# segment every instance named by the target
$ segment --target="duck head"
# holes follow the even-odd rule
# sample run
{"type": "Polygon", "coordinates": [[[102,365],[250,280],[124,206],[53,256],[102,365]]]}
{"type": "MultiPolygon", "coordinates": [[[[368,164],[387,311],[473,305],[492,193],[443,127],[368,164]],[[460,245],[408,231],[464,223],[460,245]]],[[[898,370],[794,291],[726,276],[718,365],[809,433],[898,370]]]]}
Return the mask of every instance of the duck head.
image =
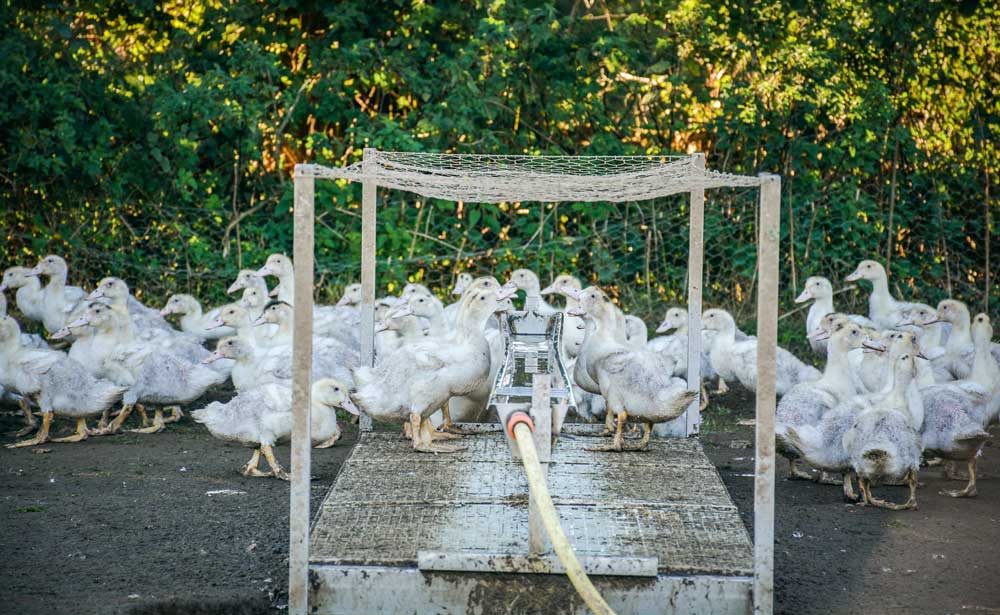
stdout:
{"type": "Polygon", "coordinates": [[[30,271],[30,275],[40,275],[52,277],[62,277],[64,280],[68,272],[68,267],[64,259],[57,255],[47,255],[41,259],[37,265],[30,271]]]}
{"type": "Polygon", "coordinates": [[[458,274],[453,288],[450,294],[461,296],[472,283],[474,279],[471,273],[463,272],[458,274]]]}
{"type": "Polygon", "coordinates": [[[251,323],[255,326],[260,326],[266,324],[282,324],[291,320],[293,316],[293,310],[292,306],[285,302],[275,301],[266,306],[259,317],[251,323]]]}
{"type": "Polygon", "coordinates": [[[540,291],[540,295],[560,294],[568,297],[569,295],[566,289],[578,291],[582,289],[582,285],[579,279],[572,275],[568,274],[561,274],[555,278],[551,284],[540,291]]]}
{"type": "Polygon", "coordinates": [[[844,279],[849,282],[863,279],[871,281],[877,279],[886,277],[886,273],[884,267],[878,262],[871,260],[862,260],[855,270],[844,279]]]}
{"type": "Polygon", "coordinates": [[[214,320],[207,324],[205,328],[209,330],[226,326],[233,327],[238,327],[248,322],[249,316],[246,309],[237,304],[228,304],[221,309],[218,315],[214,320]]]}
{"type": "Polygon", "coordinates": [[[312,386],[312,402],[328,408],[341,408],[353,415],[359,415],[360,411],[353,401],[350,397],[351,391],[349,387],[340,381],[332,378],[326,378],[315,381],[312,386]]]}
{"type": "Polygon", "coordinates": [[[541,290],[539,279],[535,273],[528,269],[516,269],[511,274],[508,282],[513,284],[519,289],[532,294],[540,294],[541,290]]]}
{"type": "Polygon", "coordinates": [[[201,361],[206,364],[223,359],[231,359],[236,360],[252,358],[253,354],[253,350],[249,343],[235,336],[221,339],[216,347],[215,351],[201,361]]]}
{"type": "Polygon", "coordinates": [[[940,301],[937,307],[937,316],[939,320],[947,321],[955,325],[969,322],[970,315],[967,307],[963,302],[952,299],[940,301]]]}
{"type": "Polygon", "coordinates": [[[702,319],[703,330],[719,332],[730,332],[735,333],[736,326],[734,318],[725,310],[717,308],[713,308],[704,312],[702,319]]]}
{"type": "Polygon", "coordinates": [[[159,314],[164,317],[171,314],[175,314],[186,315],[198,310],[198,302],[193,296],[186,294],[175,294],[171,295],[164,307],[160,310],[159,314]]]}
{"type": "Polygon", "coordinates": [[[259,269],[256,273],[261,277],[272,276],[281,278],[286,276],[293,275],[294,271],[292,260],[284,254],[276,253],[270,255],[267,259],[264,266],[259,269]]]}
{"type": "Polygon", "coordinates": [[[979,313],[972,319],[971,328],[971,334],[973,342],[976,346],[984,346],[988,348],[993,336],[993,329],[991,323],[991,319],[984,313],[979,313]]]}
{"type": "Polygon", "coordinates": [[[359,305],[362,301],[362,287],[360,283],[353,283],[346,286],[342,295],[336,305],[342,307],[351,307],[359,305]]]}
{"type": "Polygon", "coordinates": [[[249,287],[244,289],[243,294],[238,304],[239,306],[249,310],[254,310],[263,308],[268,302],[268,298],[260,288],[254,287],[249,287]]]}
{"type": "Polygon", "coordinates": [[[663,320],[656,329],[656,333],[664,333],[671,330],[683,328],[687,322],[687,313],[679,307],[673,307],[668,309],[663,320]]]}
{"type": "Polygon", "coordinates": [[[247,269],[243,269],[239,273],[235,281],[229,287],[226,292],[230,294],[246,288],[255,287],[263,283],[263,278],[259,275],[257,270],[247,269]]]}
{"type": "Polygon", "coordinates": [[[0,282],[0,292],[9,289],[18,289],[29,284],[38,284],[36,276],[30,273],[32,270],[28,268],[15,266],[9,268],[4,271],[2,282],[0,282]]]}
{"type": "Polygon", "coordinates": [[[805,287],[801,294],[795,299],[795,303],[803,303],[811,299],[821,299],[832,295],[833,291],[831,282],[827,278],[820,276],[813,276],[806,279],[805,287]]]}
{"type": "Polygon", "coordinates": [[[129,293],[129,289],[126,283],[122,279],[115,277],[106,277],[99,282],[94,290],[87,296],[88,300],[93,301],[100,299],[108,299],[112,304],[123,303],[127,300],[129,293]]]}

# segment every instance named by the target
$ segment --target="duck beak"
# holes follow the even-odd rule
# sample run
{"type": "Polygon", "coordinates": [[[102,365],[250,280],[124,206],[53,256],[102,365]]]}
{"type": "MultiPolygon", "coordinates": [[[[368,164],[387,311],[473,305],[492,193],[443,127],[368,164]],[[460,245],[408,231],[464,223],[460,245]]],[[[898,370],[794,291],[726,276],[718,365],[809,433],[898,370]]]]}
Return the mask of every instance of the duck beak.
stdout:
{"type": "Polygon", "coordinates": [[[566,313],[572,316],[580,317],[584,317],[586,315],[586,311],[583,307],[579,306],[574,306],[566,310],[566,313]]]}
{"type": "Polygon", "coordinates": [[[916,357],[923,360],[929,360],[927,356],[924,355],[922,351],[915,354],[916,357]]]}
{"type": "Polygon", "coordinates": [[[855,270],[855,271],[848,275],[844,280],[850,282],[856,281],[862,278],[862,274],[859,270],[855,270]]]}
{"type": "Polygon", "coordinates": [[[811,291],[807,288],[793,301],[796,303],[802,303],[812,298],[811,291]]]}
{"type": "Polygon", "coordinates": [[[0,282],[0,292],[4,292],[8,287],[6,282],[2,282],[1,284],[0,282]]]}
{"type": "Polygon", "coordinates": [[[63,339],[71,335],[70,327],[64,327],[51,334],[48,338],[57,340],[59,339],[63,339]]]}
{"type": "Polygon", "coordinates": [[[353,401],[348,397],[341,402],[340,407],[351,414],[358,416],[360,416],[360,410],[353,401]]]}
{"type": "Polygon", "coordinates": [[[255,319],[252,323],[253,326],[259,326],[263,325],[268,324],[268,321],[266,320],[264,315],[262,313],[262,315],[255,319]]]}
{"type": "Polygon", "coordinates": [[[206,364],[214,362],[226,358],[222,354],[217,351],[215,351],[206,357],[201,361],[202,364],[206,364]]]}
{"type": "Polygon", "coordinates": [[[164,317],[173,313],[173,309],[169,306],[166,306],[159,311],[159,316],[164,317]]]}
{"type": "Polygon", "coordinates": [[[465,284],[461,282],[456,282],[456,283],[451,293],[453,295],[460,295],[464,294],[465,290],[465,284]]]}
{"type": "Polygon", "coordinates": [[[210,330],[219,328],[225,326],[223,321],[219,318],[217,318],[207,325],[205,327],[206,330],[210,330]]]}
{"type": "Polygon", "coordinates": [[[278,295],[278,290],[277,285],[275,288],[270,291],[268,296],[271,297],[277,297],[278,295]]]}
{"type": "Polygon", "coordinates": [[[104,292],[99,288],[97,288],[89,294],[87,298],[92,301],[105,297],[104,292]]]}
{"type": "Polygon", "coordinates": [[[413,311],[409,304],[404,303],[400,306],[394,309],[391,314],[391,318],[402,318],[413,315],[413,311]]]}
{"type": "Polygon", "coordinates": [[[882,353],[886,351],[886,346],[878,342],[867,340],[862,343],[862,348],[867,351],[871,352],[875,352],[882,353]]]}
{"type": "Polygon", "coordinates": [[[668,320],[664,320],[655,330],[656,333],[664,333],[674,328],[673,324],[668,320]]]}
{"type": "Polygon", "coordinates": [[[518,288],[509,282],[499,289],[496,294],[498,301],[503,301],[512,298],[517,295],[518,288]]]}
{"type": "Polygon", "coordinates": [[[807,335],[807,339],[814,341],[821,341],[829,339],[831,336],[830,332],[820,329],[812,332],[807,335]]]}
{"type": "Polygon", "coordinates": [[[377,334],[388,330],[387,322],[383,321],[378,321],[374,326],[374,333],[377,334]]]}
{"type": "Polygon", "coordinates": [[[263,277],[267,276],[274,275],[272,271],[268,265],[265,265],[257,271],[257,275],[263,277]]]}
{"type": "Polygon", "coordinates": [[[34,277],[36,276],[40,276],[42,273],[40,266],[36,266],[30,270],[26,273],[26,275],[34,277]]]}
{"type": "Polygon", "coordinates": [[[67,324],[66,324],[64,328],[69,329],[80,328],[86,326],[90,324],[89,320],[85,318],[79,318],[67,324]]]}
{"type": "Polygon", "coordinates": [[[229,286],[226,292],[227,294],[231,294],[240,290],[244,288],[243,284],[239,281],[235,281],[234,283],[229,286]]]}
{"type": "Polygon", "coordinates": [[[541,290],[540,293],[543,296],[561,292],[561,287],[553,284],[541,290]]]}
{"type": "Polygon", "coordinates": [[[337,307],[343,307],[349,305],[349,300],[348,296],[345,295],[340,298],[336,304],[337,307]]]}

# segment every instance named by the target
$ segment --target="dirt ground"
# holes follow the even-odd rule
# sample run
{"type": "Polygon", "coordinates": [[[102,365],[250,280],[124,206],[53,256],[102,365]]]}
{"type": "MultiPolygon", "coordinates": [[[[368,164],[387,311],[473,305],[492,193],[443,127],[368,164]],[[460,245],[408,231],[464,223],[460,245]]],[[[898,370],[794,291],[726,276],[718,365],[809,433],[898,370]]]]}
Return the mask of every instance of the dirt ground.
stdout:
{"type": "MultiPolygon", "coordinates": [[[[0,613],[27,615],[59,613],[88,614],[259,614],[283,612],[286,604],[288,485],[273,479],[246,479],[238,473],[251,451],[218,441],[187,418],[160,434],[93,438],[81,444],[47,444],[44,452],[0,449],[0,547],[3,581],[0,587],[0,613]]],[[[1000,613],[1000,479],[982,480],[976,500],[952,500],[937,492],[960,485],[942,480],[938,468],[922,471],[918,511],[894,512],[862,508],[842,502],[840,488],[784,479],[787,465],[780,463],[777,489],[776,566],[777,612],[790,614],[951,613],[1000,613]]],[[[749,527],[752,519],[752,427],[738,422],[752,417],[752,399],[733,392],[709,408],[703,440],[749,527]]],[[[347,426],[343,442],[331,449],[314,451],[314,503],[318,506],[356,438],[354,428],[347,426]]],[[[9,443],[20,424],[17,414],[0,413],[0,441],[9,443]]],[[[995,476],[1000,475],[1000,450],[987,448],[980,467],[995,476]]],[[[900,502],[905,499],[903,488],[880,488],[879,493],[900,502]]],[[[288,448],[278,447],[278,457],[287,464],[288,448]]],[[[59,428],[68,432],[71,424],[59,422],[59,428]]]]}

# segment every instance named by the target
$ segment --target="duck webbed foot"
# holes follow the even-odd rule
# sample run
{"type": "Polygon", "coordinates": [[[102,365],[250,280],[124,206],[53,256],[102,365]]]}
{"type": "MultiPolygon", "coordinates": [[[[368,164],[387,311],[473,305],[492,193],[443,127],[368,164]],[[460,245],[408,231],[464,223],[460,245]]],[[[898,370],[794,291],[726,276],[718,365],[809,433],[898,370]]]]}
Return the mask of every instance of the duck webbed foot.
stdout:
{"type": "Polygon", "coordinates": [[[857,503],[860,498],[855,492],[853,484],[853,480],[851,472],[846,472],[843,476],[843,494],[844,500],[848,502],[857,503]]]}
{"type": "Polygon", "coordinates": [[[314,448],[321,449],[330,448],[340,439],[342,435],[342,431],[338,429],[331,437],[324,441],[319,444],[315,445],[314,448]]]}
{"type": "Polygon", "coordinates": [[[242,469],[242,475],[249,477],[268,477],[272,475],[271,473],[262,471],[258,469],[261,455],[261,451],[258,447],[254,452],[251,458],[242,469]]]}
{"type": "Polygon", "coordinates": [[[290,481],[290,476],[282,467],[276,458],[273,452],[273,448],[269,445],[262,445],[260,449],[264,457],[271,469],[271,475],[282,480],[290,481]]]}
{"type": "Polygon", "coordinates": [[[18,404],[24,416],[24,420],[25,426],[15,433],[15,437],[22,437],[36,430],[38,426],[38,423],[31,409],[29,401],[23,397],[19,400],[18,404]]]}
{"type": "Polygon", "coordinates": [[[52,439],[52,442],[65,443],[79,442],[87,439],[91,435],[91,431],[86,427],[86,419],[78,416],[75,433],[72,435],[64,437],[52,439]]]}
{"type": "Polygon", "coordinates": [[[443,422],[438,431],[439,433],[444,432],[459,436],[466,435],[470,435],[474,433],[457,426],[453,423],[448,406],[446,404],[440,409],[443,417],[443,422]]]}
{"type": "Polygon", "coordinates": [[[841,485],[843,480],[834,474],[824,471],[820,471],[814,478],[815,482],[819,484],[832,485],[841,485]]]}
{"type": "Polygon", "coordinates": [[[45,412],[42,416],[41,426],[36,436],[30,439],[8,444],[6,448],[16,448],[34,446],[49,441],[49,433],[53,416],[52,412],[45,412]]]}
{"type": "Polygon", "coordinates": [[[133,409],[133,405],[129,404],[124,404],[114,420],[110,422],[107,427],[100,432],[100,435],[106,435],[118,433],[121,429],[122,425],[131,413],[133,409]]]}
{"type": "Polygon", "coordinates": [[[638,443],[625,445],[622,450],[639,452],[647,450],[651,434],[652,428],[651,423],[643,422],[643,435],[641,439],[638,443]]]}
{"type": "MultiPolygon", "coordinates": [[[[947,480],[960,481],[967,481],[972,480],[972,474],[960,471],[955,461],[946,461],[944,464],[944,470],[943,475],[947,480]]],[[[976,474],[976,478],[981,479],[988,479],[992,477],[988,474],[980,471],[976,474]]]]}
{"type": "MultiPolygon", "coordinates": [[[[586,451],[597,452],[620,452],[625,450],[624,445],[623,429],[627,416],[627,412],[623,411],[617,414],[617,423],[613,441],[610,445],[587,448],[586,451]]],[[[608,415],[612,415],[609,410],[608,415]]]]}
{"type": "Polygon", "coordinates": [[[728,393],[729,387],[721,376],[718,379],[718,384],[717,389],[715,393],[720,395],[728,393]]]}
{"type": "Polygon", "coordinates": [[[604,436],[613,436],[616,432],[614,426],[615,417],[613,413],[607,410],[606,409],[605,418],[605,428],[601,435],[604,436]]]}
{"type": "MultiPolygon", "coordinates": [[[[148,434],[157,433],[165,429],[165,421],[163,416],[162,409],[158,408],[155,411],[152,425],[130,430],[131,433],[137,433],[148,434]]],[[[136,408],[142,408],[138,404],[136,408]]],[[[146,425],[145,420],[142,424],[146,425]]]]}
{"type": "Polygon", "coordinates": [[[859,486],[862,492],[862,505],[869,505],[874,507],[897,511],[902,510],[917,509],[916,495],[917,485],[918,485],[916,472],[912,470],[905,476],[905,481],[908,485],[910,491],[908,500],[902,504],[898,504],[881,499],[874,496],[871,491],[871,486],[868,480],[859,477],[859,486]]]}
{"type": "Polygon", "coordinates": [[[789,462],[789,479],[796,480],[796,479],[813,481],[814,479],[813,475],[800,467],[800,460],[796,459],[791,459],[789,462]]]}
{"type": "Polygon", "coordinates": [[[705,386],[704,380],[701,380],[700,385],[700,394],[701,398],[700,403],[700,410],[703,411],[708,407],[709,403],[709,394],[707,389],[705,386]]]}
{"type": "Polygon", "coordinates": [[[412,441],[414,450],[419,452],[434,453],[456,453],[466,450],[466,447],[446,444],[434,444],[435,437],[447,436],[443,434],[436,432],[431,422],[427,419],[423,419],[419,413],[411,413],[410,418],[410,430],[413,435],[412,441]]]}
{"type": "Polygon", "coordinates": [[[184,414],[179,406],[172,406],[168,408],[170,411],[170,416],[164,417],[162,421],[166,424],[179,422],[183,418],[184,414]]]}
{"type": "Polygon", "coordinates": [[[968,471],[969,477],[968,482],[965,488],[961,490],[945,490],[941,491],[941,494],[956,498],[974,497],[977,495],[976,480],[976,460],[974,458],[968,462],[968,471]]]}

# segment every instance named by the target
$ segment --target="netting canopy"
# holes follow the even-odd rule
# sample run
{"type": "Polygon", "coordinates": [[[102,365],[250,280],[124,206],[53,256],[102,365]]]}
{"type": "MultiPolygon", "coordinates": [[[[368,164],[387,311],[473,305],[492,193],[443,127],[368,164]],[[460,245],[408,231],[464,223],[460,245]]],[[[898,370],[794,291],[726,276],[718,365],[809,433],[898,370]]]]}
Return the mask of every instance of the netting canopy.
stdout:
{"type": "Polygon", "coordinates": [[[317,178],[342,179],[359,182],[369,181],[381,186],[412,192],[428,198],[483,203],[532,201],[549,202],[561,201],[612,202],[639,201],[702,189],[724,187],[751,187],[761,185],[758,177],[736,175],[706,170],[696,156],[547,156],[390,152],[367,150],[365,160],[346,167],[333,168],[316,165],[297,165],[297,171],[317,178]]]}

